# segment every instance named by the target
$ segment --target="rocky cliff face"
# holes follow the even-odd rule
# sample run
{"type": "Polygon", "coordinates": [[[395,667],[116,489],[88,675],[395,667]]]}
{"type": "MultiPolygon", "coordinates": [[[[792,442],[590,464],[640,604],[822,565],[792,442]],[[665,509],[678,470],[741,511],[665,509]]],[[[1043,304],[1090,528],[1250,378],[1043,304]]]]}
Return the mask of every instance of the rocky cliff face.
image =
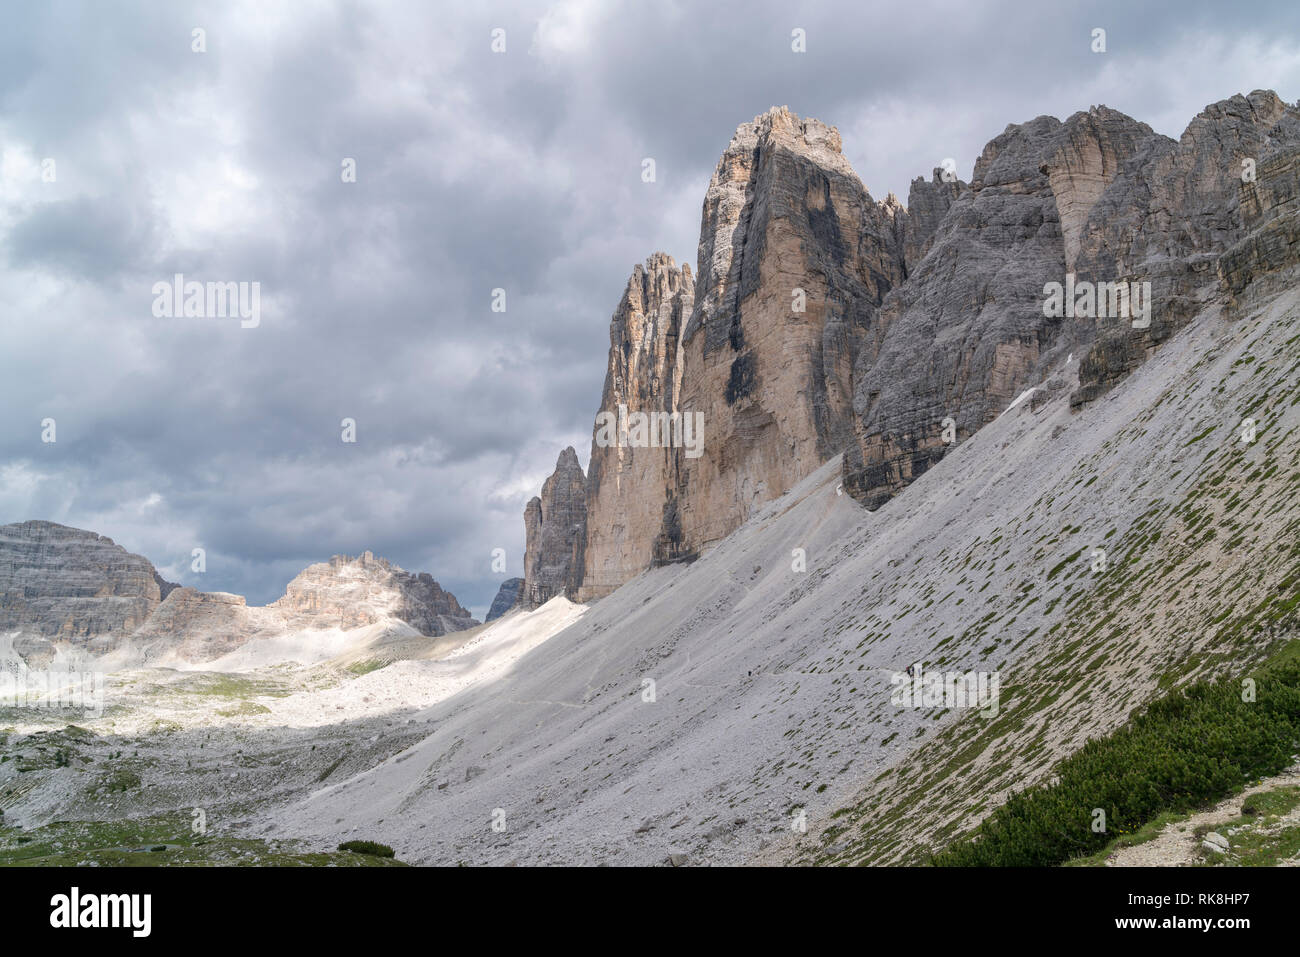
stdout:
{"type": "Polygon", "coordinates": [[[171,592],[181,587],[179,584],[170,582],[162,578],[155,570],[154,575],[155,581],[159,587],[161,600],[165,600],[171,592]]]}
{"type": "Polygon", "coordinates": [[[1219,267],[1221,286],[1230,297],[1235,297],[1258,280],[1266,280],[1265,285],[1272,286],[1276,275],[1300,262],[1300,145],[1290,143],[1275,146],[1266,152],[1258,163],[1256,181],[1244,181],[1240,188],[1240,210],[1247,235],[1228,249],[1220,259],[1219,267]]]}
{"type": "Polygon", "coordinates": [[[267,608],[249,607],[243,596],[219,592],[204,592],[188,587],[175,587],[139,630],[130,635],[132,642],[149,647],[154,654],[173,653],[182,659],[192,661],[208,661],[232,652],[255,637],[283,633],[283,618],[267,608]]]}
{"type": "Polygon", "coordinates": [[[1081,279],[1150,282],[1153,306],[1149,327],[1135,329],[1130,322],[1107,319],[1096,323],[1096,343],[1080,365],[1080,387],[1071,400],[1076,408],[1094,399],[1138,365],[1220,292],[1218,263],[1222,254],[1246,236],[1248,226],[1241,205],[1244,162],[1255,162],[1258,176],[1260,161],[1300,144],[1300,112],[1269,91],[1257,91],[1210,105],[1190,123],[1178,142],[1159,136],[1145,144],[1098,197],[1081,228],[1076,268],[1081,279]]]}
{"type": "MultiPolygon", "coordinates": [[[[1070,250],[1076,247],[1083,207],[1118,174],[1121,160],[1154,136],[1149,128],[1105,108],[1076,114],[1064,123],[1048,116],[1010,127],[987,145],[977,161],[971,184],[949,183],[951,203],[920,249],[923,258],[912,266],[907,282],[887,299],[881,311],[879,349],[864,352],[855,371],[855,440],[847,445],[844,470],[845,489],[873,509],[934,464],[950,446],[991,420],[1025,389],[1041,380],[1046,369],[1089,334],[1086,329],[1044,316],[1044,286],[1051,281],[1064,282],[1070,250]]],[[[933,219],[933,183],[918,194],[928,215],[917,220],[933,219]]]]}
{"type": "Polygon", "coordinates": [[[485,623],[490,622],[502,616],[515,607],[519,600],[523,591],[524,579],[516,577],[508,579],[502,583],[485,617],[485,623]]]}
{"type": "Polygon", "coordinates": [[[842,155],[839,132],[813,119],[803,120],[784,109],[774,109],[739,128],[717,166],[704,202],[695,307],[683,336],[682,412],[702,412],[706,436],[698,459],[682,455],[678,510],[682,548],[697,552],[724,537],[764,503],[784,492],[845,446],[853,436],[853,368],[878,335],[876,310],[888,292],[902,282],[905,270],[897,203],[876,204],[842,155]]]}
{"type": "Polygon", "coordinates": [[[568,447],[560,453],[554,473],[544,482],[541,496],[531,499],[525,510],[526,547],[523,604],[534,608],[560,594],[575,596],[582,582],[587,522],[586,481],[574,448],[568,447]]]}
{"type": "Polygon", "coordinates": [[[894,198],[876,204],[844,158],[837,130],[781,108],[740,126],[718,164],[704,202],[696,279],[662,252],[636,267],[611,322],[609,364],[593,441],[583,517],[572,491],[576,461],[562,459],[541,498],[529,503],[525,518],[528,543],[526,599],[534,605],[563,590],[581,600],[601,597],[650,566],[690,558],[734,530],[757,508],[783,492],[841,450],[853,435],[853,369],[860,353],[879,341],[876,312],[887,293],[905,279],[907,244],[920,251],[956,191],[937,181],[909,231],[908,215],[894,198]],[[636,415],[658,416],[637,441],[636,415]],[[603,441],[600,414],[616,418],[613,443],[606,425],[603,441]],[[569,536],[585,520],[585,537],[577,544],[569,536]]]}
{"type": "Polygon", "coordinates": [[[593,437],[586,489],[586,544],[577,598],[584,601],[603,596],[657,561],[675,557],[666,550],[657,555],[655,545],[665,524],[665,512],[680,481],[679,450],[671,445],[673,420],[656,418],[655,423],[668,422],[669,442],[664,444],[662,428],[654,432],[655,445],[632,443],[634,430],[619,425],[632,416],[679,414],[679,397],[682,374],[679,339],[693,307],[694,285],[689,265],[678,267],[671,257],[658,252],[635,268],[610,324],[609,365],[597,417],[606,416],[604,430],[598,422],[593,437]]]}
{"type": "Polygon", "coordinates": [[[902,230],[906,273],[910,275],[929,251],[935,233],[953,204],[967,185],[954,176],[951,180],[945,180],[943,170],[935,168],[930,182],[920,177],[912,181],[906,208],[896,218],[904,225],[902,230]]]}
{"type": "Polygon", "coordinates": [[[1049,188],[1056,205],[1062,233],[1066,271],[1078,271],[1085,232],[1089,235],[1088,251],[1090,259],[1094,248],[1089,227],[1092,212],[1108,188],[1122,176],[1125,165],[1137,157],[1156,152],[1167,139],[1156,134],[1145,124],[1136,121],[1122,113],[1102,106],[1072,116],[1052,142],[1048,153],[1044,155],[1040,171],[1046,174],[1049,188]]]}
{"type": "Polygon", "coordinates": [[[871,509],[883,503],[1030,389],[1034,402],[1065,389],[1070,375],[1059,374],[1069,353],[1081,357],[1073,407],[1088,403],[1138,364],[1214,296],[1227,301],[1259,275],[1274,274],[1300,257],[1296,211],[1300,112],[1271,93],[1257,92],[1208,106],[1177,142],[1106,106],[1011,126],[985,146],[968,184],[940,172],[913,182],[906,210],[891,196],[876,204],[843,158],[835,129],[776,108],[739,128],[718,164],[704,201],[696,280],[661,253],[637,268],[611,324],[611,351],[602,406],[702,416],[704,439],[697,456],[682,449],[611,449],[594,444],[581,545],[572,536],[579,512],[571,466],[560,468],[527,512],[533,601],[564,591],[583,600],[601,596],[651,565],[691,557],[734,530],[761,506],[842,450],[844,488],[871,509]],[[1149,324],[1133,325],[1134,312],[1110,315],[1099,299],[1077,314],[1053,314],[1046,304],[1050,284],[1150,283],[1149,324]],[[1243,160],[1257,162],[1258,178],[1242,183],[1243,160]]]}
{"type": "Polygon", "coordinates": [[[54,641],[94,651],[106,650],[142,625],[160,604],[160,578],[149,561],[116,545],[111,539],[89,532],[45,521],[32,521],[0,526],[0,632],[19,632],[21,651],[34,655],[54,641]]]}
{"type": "Polygon", "coordinates": [[[367,551],[359,557],[335,556],[328,562],[311,565],[292,580],[286,588],[286,594],[268,607],[280,615],[288,629],[333,628],[348,629],[366,626],[388,618],[404,621],[426,636],[438,636],[477,625],[477,621],[427,573],[411,573],[367,551]]]}
{"type": "Polygon", "coordinates": [[[1139,364],[1219,292],[1218,258],[1247,231],[1238,200],[1243,158],[1267,156],[1294,141],[1296,111],[1271,94],[1258,92],[1207,107],[1177,142],[1116,111],[1099,106],[1060,123],[1048,116],[1010,128],[986,147],[970,185],[951,205],[907,281],[881,309],[885,340],[878,357],[864,356],[855,372],[857,435],[845,454],[845,487],[868,507],[877,507],[941,458],[950,446],[994,418],[1024,390],[1040,386],[1068,350],[1082,355],[1074,408],[1091,401],[1139,364]],[[1148,319],[1101,309],[1100,297],[1089,314],[1051,318],[1043,310],[1046,283],[1067,283],[1067,274],[1080,284],[1149,283],[1148,319]]]}

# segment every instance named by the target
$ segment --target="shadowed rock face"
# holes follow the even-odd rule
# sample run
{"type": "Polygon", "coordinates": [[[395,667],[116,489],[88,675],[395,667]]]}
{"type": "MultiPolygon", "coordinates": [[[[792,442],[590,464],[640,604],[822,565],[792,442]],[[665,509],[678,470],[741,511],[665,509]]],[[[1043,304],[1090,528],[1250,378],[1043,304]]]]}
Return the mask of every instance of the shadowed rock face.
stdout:
{"type": "Polygon", "coordinates": [[[176,583],[169,582],[164,579],[155,571],[154,575],[155,581],[159,587],[161,599],[165,600],[172,591],[183,586],[176,583]]]}
{"type": "Polygon", "coordinates": [[[967,185],[954,177],[951,181],[944,181],[942,170],[935,168],[930,182],[918,177],[911,182],[907,207],[895,219],[904,224],[903,237],[906,273],[910,276],[931,248],[933,236],[952,205],[967,185]]]}
{"type": "Polygon", "coordinates": [[[143,624],[160,604],[160,578],[149,561],[116,545],[111,539],[89,532],[45,521],[32,521],[0,526],[0,632],[19,632],[23,649],[31,654],[48,641],[68,642],[71,646],[104,651],[143,624]]]}
{"type": "Polygon", "coordinates": [[[1080,387],[1070,400],[1076,408],[1094,399],[1137,366],[1211,300],[1220,295],[1219,258],[1247,235],[1249,213],[1243,210],[1243,160],[1261,161],[1273,156],[1274,167],[1261,167],[1268,176],[1276,177],[1276,167],[1287,166],[1286,151],[1300,143],[1300,112],[1269,91],[1256,91],[1247,96],[1237,95],[1208,107],[1192,121],[1178,141],[1157,136],[1128,161],[1123,172],[1099,195],[1081,231],[1076,271],[1082,279],[1123,279],[1151,282],[1153,305],[1149,328],[1135,330],[1129,322],[1104,320],[1097,323],[1096,344],[1080,364],[1080,387]]]}
{"type": "Polygon", "coordinates": [[[1259,279],[1275,279],[1274,274],[1300,261],[1300,146],[1293,141],[1268,150],[1258,163],[1256,181],[1242,183],[1240,190],[1240,208],[1247,235],[1223,254],[1219,264],[1221,286],[1226,293],[1234,297],[1259,279]]]}
{"type": "Polygon", "coordinates": [[[558,595],[575,595],[582,581],[586,535],[586,481],[574,449],[568,446],[559,456],[554,473],[544,482],[541,496],[531,499],[525,510],[526,549],[525,554],[525,585],[521,603],[528,607],[535,607],[558,595]]]}
{"type": "Polygon", "coordinates": [[[485,618],[485,622],[490,622],[502,616],[515,607],[523,591],[524,579],[516,577],[508,579],[502,583],[493,601],[485,618]]]}
{"type": "MultiPolygon", "coordinates": [[[[1148,128],[1108,109],[1074,115],[1064,123],[1048,116],[1010,127],[983,149],[970,184],[947,184],[952,201],[925,245],[924,258],[912,268],[907,282],[887,299],[881,311],[879,349],[864,351],[855,370],[856,439],[845,452],[845,489],[869,507],[877,507],[944,456],[944,420],[950,418],[959,440],[991,420],[1027,387],[1041,380],[1044,370],[1078,340],[1080,330],[1043,315],[1044,284],[1065,279],[1067,243],[1057,199],[1070,210],[1069,231],[1078,232],[1079,208],[1120,170],[1117,152],[1126,153],[1154,135],[1148,128]]],[[[927,207],[933,206],[933,183],[919,193],[927,207]]]]}
{"type": "MultiPolygon", "coordinates": [[[[598,422],[593,433],[586,492],[586,537],[584,566],[577,598],[584,601],[603,596],[658,561],[676,557],[666,543],[658,556],[655,545],[664,527],[665,508],[679,483],[677,450],[658,441],[654,447],[635,447],[620,440],[612,445],[602,439],[598,422]]],[[[618,417],[623,409],[629,414],[677,413],[681,378],[680,335],[693,306],[694,286],[689,265],[678,267],[671,257],[659,252],[635,268],[610,324],[609,362],[599,412],[618,417]]]]}
{"type": "MultiPolygon", "coordinates": [[[[973,181],[950,206],[904,285],[880,309],[884,341],[877,357],[865,352],[855,373],[857,440],[845,453],[845,487],[868,507],[877,507],[944,456],[943,421],[952,418],[958,441],[1001,413],[1023,390],[1040,385],[1067,350],[1082,355],[1074,408],[1091,400],[1140,363],[1219,291],[1218,257],[1246,232],[1237,197],[1243,156],[1261,156],[1293,136],[1295,111],[1271,94],[1257,93],[1216,103],[1196,118],[1178,143],[1116,111],[1099,106],[1061,123],[1047,116],[1007,130],[988,145],[976,165],[973,181]],[[1130,318],[1045,318],[1045,283],[1065,283],[1068,272],[1081,282],[1151,282],[1151,327],[1135,330],[1130,318]]],[[[1274,243],[1273,259],[1284,258],[1285,243],[1274,243]]]]}
{"type": "Polygon", "coordinates": [[[813,119],[803,120],[784,109],[774,109],[739,128],[715,170],[704,202],[694,310],[683,336],[682,411],[704,413],[704,452],[698,459],[679,455],[681,481],[665,516],[665,540],[679,527],[680,549],[694,553],[726,536],[763,504],[781,494],[846,446],[853,436],[852,373],[860,352],[871,346],[880,301],[904,279],[904,230],[897,201],[876,204],[842,155],[839,132],[813,119]]]}

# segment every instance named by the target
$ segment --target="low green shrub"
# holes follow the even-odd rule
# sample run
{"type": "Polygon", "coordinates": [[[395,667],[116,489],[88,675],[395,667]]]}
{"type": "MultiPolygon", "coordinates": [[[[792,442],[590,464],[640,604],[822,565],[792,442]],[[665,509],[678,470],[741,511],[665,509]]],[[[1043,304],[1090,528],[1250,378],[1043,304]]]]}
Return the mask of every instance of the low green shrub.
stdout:
{"type": "Polygon", "coordinates": [[[1117,835],[1132,832],[1161,813],[1186,811],[1237,792],[1250,780],[1277,773],[1289,766],[1300,749],[1300,665],[1291,654],[1280,654],[1255,675],[1255,701],[1244,701],[1242,678],[1198,683],[1156,700],[1115,733],[1089,742],[1058,765],[1056,782],[1015,793],[965,840],[931,858],[935,866],[1051,866],[1098,851],[1117,835]],[[1094,808],[1105,811],[1105,832],[1093,831],[1094,808]]]}
{"type": "Polygon", "coordinates": [[[346,841],[338,846],[338,851],[348,851],[360,854],[365,854],[380,857],[392,858],[396,855],[392,848],[379,843],[368,841],[354,841],[346,841]]]}

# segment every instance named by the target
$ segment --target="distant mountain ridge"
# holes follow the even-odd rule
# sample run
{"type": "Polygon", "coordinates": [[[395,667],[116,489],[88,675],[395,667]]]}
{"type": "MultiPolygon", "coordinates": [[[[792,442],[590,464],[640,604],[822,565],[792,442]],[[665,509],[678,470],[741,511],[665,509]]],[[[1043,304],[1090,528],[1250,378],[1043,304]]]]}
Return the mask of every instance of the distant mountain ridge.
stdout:
{"type": "Polygon", "coordinates": [[[479,623],[427,573],[413,574],[367,551],[361,557],[334,556],[330,561],[309,566],[288,584],[285,596],[265,607],[248,606],[243,596],[198,590],[165,581],[146,558],[129,552],[97,533],[45,521],[31,521],[0,526],[0,634],[12,633],[14,651],[30,662],[51,661],[59,647],[91,655],[108,654],[131,642],[164,651],[178,651],[188,660],[208,660],[233,651],[251,639],[307,629],[350,630],[386,622],[403,623],[415,632],[432,638],[473,627],[479,623]]]}

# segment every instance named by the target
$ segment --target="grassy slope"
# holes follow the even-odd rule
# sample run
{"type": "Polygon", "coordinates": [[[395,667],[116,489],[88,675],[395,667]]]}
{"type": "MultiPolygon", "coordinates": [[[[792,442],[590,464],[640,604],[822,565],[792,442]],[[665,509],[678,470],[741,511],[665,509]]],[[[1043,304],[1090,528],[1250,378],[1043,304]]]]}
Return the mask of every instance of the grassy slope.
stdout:
{"type": "Polygon", "coordinates": [[[973,841],[961,840],[935,858],[935,864],[947,866],[1051,866],[1108,847],[1111,834],[1155,836],[1151,824],[1240,792],[1247,784],[1291,766],[1300,748],[1300,667],[1294,660],[1299,641],[1291,641],[1244,681],[1237,678],[1197,683],[1162,696],[1117,732],[1088,744],[1056,766],[1054,782],[1016,795],[981,823],[973,841]],[[1105,811],[1105,830],[1093,830],[1095,809],[1105,811]]]}
{"type": "Polygon", "coordinates": [[[110,821],[57,822],[27,831],[0,826],[0,866],[403,866],[393,859],[340,851],[323,853],[309,850],[291,841],[270,841],[214,835],[197,835],[192,832],[192,817],[181,814],[166,814],[110,821]]]}

